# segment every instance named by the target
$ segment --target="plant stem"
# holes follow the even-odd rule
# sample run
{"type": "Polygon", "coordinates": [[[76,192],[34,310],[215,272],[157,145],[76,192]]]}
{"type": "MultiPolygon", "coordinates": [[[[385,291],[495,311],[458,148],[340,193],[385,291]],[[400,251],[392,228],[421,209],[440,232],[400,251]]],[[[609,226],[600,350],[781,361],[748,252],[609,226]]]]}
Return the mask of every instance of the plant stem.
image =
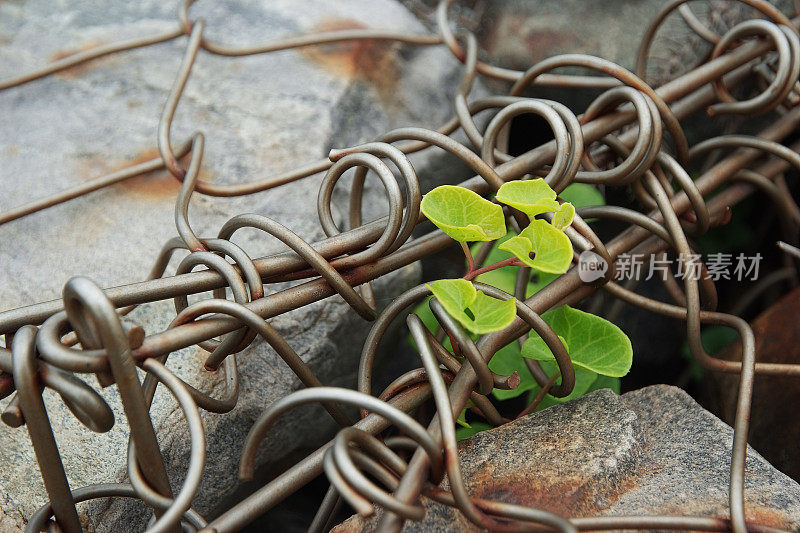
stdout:
{"type": "Polygon", "coordinates": [[[471,280],[481,274],[488,272],[507,266],[523,267],[526,266],[515,257],[512,257],[507,259],[503,260],[476,270],[471,270],[462,278],[466,280],[471,280]]]}
{"type": "Polygon", "coordinates": [[[451,343],[452,351],[453,349],[453,354],[458,357],[463,357],[460,346],[456,341],[456,340],[452,334],[448,331],[447,330],[447,334],[451,343]]]}
{"type": "Polygon", "coordinates": [[[557,379],[560,375],[560,372],[557,371],[549,380],[545,385],[539,392],[532,402],[522,411],[519,413],[515,419],[518,419],[531,413],[541,402],[544,398],[547,393],[552,387],[557,379]]]}
{"type": "Polygon", "coordinates": [[[473,257],[471,251],[466,243],[467,242],[459,241],[459,243],[466,257],[468,265],[468,273],[469,273],[475,270],[476,265],[473,257]]]}

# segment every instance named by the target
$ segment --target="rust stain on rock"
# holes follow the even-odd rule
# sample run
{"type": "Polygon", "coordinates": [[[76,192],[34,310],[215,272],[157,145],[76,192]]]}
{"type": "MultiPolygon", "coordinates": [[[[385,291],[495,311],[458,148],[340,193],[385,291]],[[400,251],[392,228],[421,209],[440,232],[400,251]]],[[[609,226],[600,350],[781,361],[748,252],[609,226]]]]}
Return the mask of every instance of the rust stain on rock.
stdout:
{"type": "MultiPolygon", "coordinates": [[[[753,502],[747,501],[745,507],[745,518],[748,523],[756,524],[761,528],[766,527],[775,528],[783,530],[791,530],[793,522],[785,510],[768,508],[753,502]]],[[[696,507],[688,506],[684,505],[680,506],[667,506],[660,510],[661,514],[676,516],[684,515],[688,516],[695,515],[718,519],[720,524],[720,530],[727,530],[729,527],[729,514],[726,512],[719,512],[715,514],[708,515],[707,507],[703,505],[703,501],[698,501],[696,507]]]]}
{"type": "Polygon", "coordinates": [[[792,521],[784,510],[759,507],[752,505],[745,507],[746,516],[746,520],[751,521],[757,524],[782,529],[787,529],[791,527],[792,521]]]}
{"type": "MultiPolygon", "coordinates": [[[[182,184],[166,168],[161,169],[129,178],[110,187],[140,200],[151,201],[166,200],[170,202],[174,201],[182,184]]],[[[107,174],[156,159],[160,158],[160,152],[155,148],[150,148],[137,153],[133,158],[113,161],[98,155],[93,155],[83,158],[79,164],[79,173],[84,181],[90,181],[107,174]]],[[[203,181],[209,181],[210,174],[206,168],[201,167],[199,179],[203,181]]],[[[189,160],[185,159],[181,163],[186,166],[189,160]]]]}
{"type": "Polygon", "coordinates": [[[534,507],[561,514],[569,514],[576,516],[585,512],[593,512],[591,492],[587,490],[584,480],[576,479],[569,479],[556,483],[552,483],[544,479],[537,479],[525,474],[497,477],[493,476],[490,472],[484,472],[479,475],[474,475],[469,481],[473,490],[472,494],[481,498],[534,507]]]}
{"type": "Polygon", "coordinates": [[[596,479],[584,479],[577,477],[555,478],[550,474],[541,476],[537,476],[530,472],[521,472],[517,474],[503,472],[499,474],[483,468],[481,472],[471,474],[467,481],[472,495],[481,498],[539,508],[565,516],[593,516],[604,510],[598,507],[598,493],[602,495],[603,506],[607,506],[619,499],[622,495],[636,487],[636,478],[630,478],[617,486],[601,483],[596,479]]]}
{"type": "MultiPolygon", "coordinates": [[[[398,69],[397,44],[390,41],[372,40],[354,40],[342,42],[305,47],[299,50],[304,57],[339,76],[352,80],[361,79],[368,82],[375,87],[382,98],[388,98],[396,86],[399,75],[398,69]]],[[[323,20],[310,29],[311,33],[359,29],[369,29],[365,24],[352,19],[328,18],[323,20]]]]}
{"type": "MultiPolygon", "coordinates": [[[[155,200],[163,198],[174,199],[180,190],[181,183],[165,168],[127,179],[119,184],[119,188],[128,194],[144,199],[155,200]]],[[[119,170],[131,166],[143,163],[160,157],[159,149],[154,148],[141,151],[137,156],[114,169],[119,170]]]]}
{"type": "MultiPolygon", "coordinates": [[[[67,78],[74,78],[84,73],[101,64],[107,64],[114,61],[113,56],[104,56],[68,68],[55,73],[56,76],[67,78]]],[[[102,42],[89,42],[76,49],[68,49],[59,51],[50,56],[50,61],[54,62],[94,48],[106,44],[102,42]]]]}

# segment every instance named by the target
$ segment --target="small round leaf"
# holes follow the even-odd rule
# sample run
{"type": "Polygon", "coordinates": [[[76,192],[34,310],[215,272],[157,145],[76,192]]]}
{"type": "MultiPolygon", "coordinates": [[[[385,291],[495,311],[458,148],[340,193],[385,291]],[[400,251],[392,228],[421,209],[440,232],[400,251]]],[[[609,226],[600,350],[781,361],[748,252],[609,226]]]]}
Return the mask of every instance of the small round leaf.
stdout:
{"type": "Polygon", "coordinates": [[[575,207],[570,203],[563,203],[555,213],[553,214],[552,225],[558,229],[563,231],[566,228],[571,224],[575,214],[575,207]]]}
{"type": "Polygon", "coordinates": [[[516,318],[516,304],[514,298],[504,301],[493,298],[476,289],[471,282],[463,279],[451,279],[447,280],[437,280],[426,285],[442,305],[446,312],[472,333],[480,335],[504,329],[516,318]]]}
{"type": "Polygon", "coordinates": [[[496,199],[524,213],[531,218],[537,215],[548,212],[556,212],[560,205],[556,199],[556,193],[542,178],[530,180],[518,180],[504,183],[497,192],[496,199]]]}
{"type": "Polygon", "coordinates": [[[565,273],[572,261],[573,251],[572,245],[568,237],[560,230],[543,220],[536,219],[518,235],[507,240],[499,245],[499,249],[508,251],[516,256],[525,265],[543,272],[554,273],[565,273]]]}
{"type": "Polygon", "coordinates": [[[572,183],[561,192],[559,196],[563,201],[571,203],[578,208],[590,206],[596,206],[605,205],[605,201],[602,193],[593,186],[585,183],[572,183]]]}
{"type": "Polygon", "coordinates": [[[501,206],[485,199],[476,193],[463,187],[444,185],[434,189],[424,196],[421,203],[421,211],[429,220],[455,240],[460,242],[475,241],[488,241],[498,239],[506,234],[505,220],[501,206]]]}
{"type": "MultiPolygon", "coordinates": [[[[583,368],[606,376],[621,377],[627,374],[631,368],[633,352],[630,340],[616,325],[600,317],[566,306],[562,306],[542,315],[542,317],[560,337],[564,338],[568,344],[568,352],[575,368],[583,368]]],[[[533,335],[523,344],[522,353],[524,357],[541,361],[555,361],[553,354],[540,337],[533,335]]]]}

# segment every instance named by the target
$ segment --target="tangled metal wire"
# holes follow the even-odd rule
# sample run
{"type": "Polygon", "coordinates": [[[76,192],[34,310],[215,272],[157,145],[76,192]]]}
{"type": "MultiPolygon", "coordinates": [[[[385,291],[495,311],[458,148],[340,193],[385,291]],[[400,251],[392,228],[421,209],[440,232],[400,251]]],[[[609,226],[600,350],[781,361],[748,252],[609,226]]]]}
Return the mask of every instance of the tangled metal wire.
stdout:
{"type": "MultiPolygon", "coordinates": [[[[645,32],[633,72],[598,57],[572,53],[549,58],[521,73],[479,61],[475,36],[468,32],[453,33],[447,17],[452,0],[442,0],[437,9],[438,34],[413,35],[365,29],[303,35],[237,49],[204,38],[205,21],[190,17],[191,0],[180,7],[179,24],[169,32],[93,48],[0,83],[0,89],[17,86],[106,55],[186,37],[186,52],[158,124],[159,156],[0,215],[4,223],[153,170],[165,168],[181,183],[174,214],[178,237],[167,243],[145,282],[103,290],[84,277],[67,282],[61,299],[0,313],[0,331],[7,341],[0,351],[0,397],[13,396],[1,416],[6,425],[27,428],[50,501],[29,518],[28,532],[56,527],[68,533],[81,531],[76,503],[108,497],[136,498],[154,509],[148,532],[195,530],[220,533],[238,530],[324,472],[331,483],[310,530],[325,531],[343,499],[365,517],[383,507],[379,531],[398,531],[405,521],[424,518],[419,495],[456,508],[478,527],[500,531],[616,529],[768,530],[745,519],[744,473],[754,374],[800,376],[800,364],[755,363],[753,331],[740,317],[715,311],[718,298],[712,281],[685,276],[682,288],[674,276],[663,279],[674,303],[655,301],[613,281],[613,264],[622,253],[637,252],[657,259],[669,249],[684,257],[694,253],[691,239],[726,221],[730,207],[760,188],[776,203],[787,243],[797,245],[800,214],[781,176],[790,166],[800,170],[799,147],[780,144],[800,124],[800,42],[796,23],[764,0],[740,0],[767,17],[743,22],[721,36],[704,27],[681,0],[669,1],[645,32]],[[532,331],[541,336],[556,356],[560,373],[551,377],[535,361],[525,361],[542,389],[559,398],[569,395],[575,383],[570,357],[558,336],[539,316],[548,309],[582,300],[599,289],[636,306],[684,321],[692,355],[705,369],[740,375],[730,475],[728,519],[681,516],[562,517],[543,510],[470,496],[460,471],[453,420],[471,398],[477,413],[496,426],[507,421],[485,396],[494,388],[514,389],[520,377],[494,374],[486,364],[499,349],[532,331]],[[328,158],[270,178],[233,185],[216,185],[198,179],[205,144],[202,131],[176,146],[171,139],[171,123],[198,52],[236,57],[319,44],[365,39],[396,41],[418,46],[445,45],[463,64],[463,78],[454,98],[455,117],[435,131],[413,127],[393,130],[364,145],[332,151],[328,158]],[[412,312],[406,322],[420,354],[421,368],[402,375],[376,397],[372,389],[373,364],[389,324],[430,293],[424,285],[408,290],[379,314],[370,281],[449,246],[452,241],[438,230],[411,240],[419,221],[422,190],[407,154],[434,147],[452,153],[477,174],[460,185],[485,195],[509,181],[540,174],[559,193],[572,183],[631,187],[645,212],[614,206],[582,207],[567,233],[577,251],[592,250],[612,266],[598,282],[583,283],[574,267],[526,300],[524,292],[530,270],[520,269],[515,295],[481,283],[478,288],[497,299],[517,298],[517,319],[506,329],[474,340],[431,299],[433,314],[465,358],[455,358],[412,312]],[[191,508],[207,460],[201,410],[225,414],[235,407],[239,393],[236,354],[261,336],[307,387],[268,406],[250,431],[241,456],[239,478],[251,479],[260,442],[281,414],[302,404],[320,403],[341,428],[336,438],[209,523],[191,508]],[[325,386],[267,319],[338,293],[363,319],[373,321],[358,367],[358,391],[325,386]],[[129,426],[128,483],[110,483],[70,488],[41,395],[45,387],[54,390],[81,423],[94,432],[108,432],[115,420],[105,400],[79,376],[93,373],[102,386],[116,385],[129,426]],[[198,237],[187,219],[192,195],[237,196],[258,192],[324,172],[317,202],[318,217],[327,239],[311,244],[266,215],[244,214],[228,219],[215,238],[198,237]],[[709,59],[686,74],[654,90],[645,80],[649,49],[660,24],[675,9],[700,36],[715,44],[709,59]],[[159,382],[174,396],[190,427],[191,451],[186,477],[179,491],[172,491],[148,410],[159,382]],[[723,135],[689,146],[680,121],[705,107],[710,115],[776,113],[776,119],[757,136],[723,135]],[[166,367],[171,352],[196,344],[209,352],[205,369],[224,368],[227,387],[223,398],[214,398],[186,384],[166,367]],[[507,127],[514,116],[536,114],[548,123],[555,139],[517,157],[507,155],[507,127]],[[743,346],[742,362],[724,361],[707,354],[699,339],[702,324],[721,324],[738,330],[743,346]],[[523,96],[530,84],[605,90],[579,117],[559,102],[523,96]],[[173,298],[177,315],[165,331],[150,335],[124,317],[135,305],[173,298]],[[241,228],[256,228],[283,242],[291,251],[255,259],[229,239],[241,228]],[[362,220],[362,191],[369,172],[381,179],[389,202],[389,216],[367,223],[362,220]],[[332,192],[340,177],[355,168],[349,201],[349,231],[339,229],[331,212],[332,192]],[[508,95],[468,99],[477,75],[512,83],[508,95]],[[605,218],[623,221],[630,227],[604,243],[585,220],[605,218]],[[697,157],[723,148],[735,150],[694,179],[685,169],[697,157]],[[427,429],[408,414],[432,396],[437,411],[427,429]],[[729,90],[755,78],[764,91],[744,101],[736,101],[729,90]],[[588,68],[611,77],[554,74],[550,71],[564,66],[588,68]],[[188,249],[174,276],[162,277],[173,251],[188,249]],[[306,279],[293,287],[265,296],[266,284],[306,279]],[[482,133],[473,117],[488,109],[497,111],[482,133]],[[215,297],[188,305],[187,296],[210,290],[215,297]],[[341,407],[358,406],[361,418],[354,423],[341,407]],[[450,135],[461,128],[470,144],[460,144],[450,135]],[[403,436],[377,437],[392,425],[403,436]],[[670,137],[674,155],[668,154],[664,133],[670,137]],[[137,377],[136,366],[147,374],[142,384],[137,377]],[[438,487],[446,474],[450,489],[438,487]],[[407,461],[397,450],[412,451],[407,461]]],[[[519,212],[505,212],[516,229],[525,221],[519,212]]],[[[476,256],[478,267],[486,259],[491,243],[476,256]]]]}

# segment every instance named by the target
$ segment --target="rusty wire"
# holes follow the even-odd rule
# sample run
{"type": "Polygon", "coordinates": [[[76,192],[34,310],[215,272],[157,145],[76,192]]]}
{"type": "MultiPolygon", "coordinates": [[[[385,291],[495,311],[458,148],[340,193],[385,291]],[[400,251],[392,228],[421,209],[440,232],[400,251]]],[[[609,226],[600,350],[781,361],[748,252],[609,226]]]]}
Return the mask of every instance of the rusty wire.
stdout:
{"type": "MultiPolygon", "coordinates": [[[[800,168],[800,154],[781,143],[800,123],[800,110],[794,107],[800,59],[797,24],[763,0],[741,0],[772,19],[745,21],[720,37],[704,26],[680,0],[668,2],[645,33],[634,73],[606,60],[573,53],[546,59],[522,73],[478,61],[476,39],[470,32],[453,32],[447,17],[452,0],[441,0],[436,15],[439,34],[413,35],[373,30],[353,30],[303,35],[236,49],[206,40],[203,21],[190,18],[191,0],[181,5],[178,25],[170,32],[90,49],[0,83],[1,91],[100,57],[187,36],[186,53],[162,112],[156,140],[161,156],[1,214],[1,224],[163,167],[182,185],[175,202],[176,238],[168,242],[144,282],[102,290],[86,278],[74,278],[65,285],[64,298],[0,313],[0,330],[7,342],[0,350],[0,397],[13,396],[1,416],[6,425],[27,427],[50,501],[31,517],[27,531],[39,531],[55,521],[65,533],[81,531],[75,504],[99,497],[137,498],[152,508],[155,516],[147,531],[178,531],[180,526],[215,533],[237,531],[323,472],[332,484],[313,521],[312,531],[326,530],[342,498],[364,517],[383,507],[379,531],[399,531],[404,521],[424,518],[419,495],[455,507],[480,528],[502,531],[617,529],[772,530],[746,521],[743,480],[754,374],[800,375],[800,364],[755,363],[753,332],[743,319],[716,311],[717,293],[710,280],[663,278],[674,304],[651,300],[613,281],[614,260],[622,253],[642,250],[652,259],[671,249],[681,255],[694,252],[689,240],[724,222],[731,207],[759,187],[776,203],[790,254],[796,251],[800,211],[781,183],[787,167],[800,168]],[[578,302],[601,288],[619,300],[686,322],[690,352],[705,369],[740,374],[731,464],[728,519],[679,516],[563,517],[539,509],[471,497],[460,473],[453,421],[470,397],[478,414],[496,425],[506,422],[486,396],[493,388],[514,389],[520,377],[494,374],[486,364],[499,349],[531,332],[541,336],[556,356],[559,373],[550,377],[537,362],[525,360],[544,392],[523,413],[530,412],[546,391],[559,398],[570,394],[575,375],[566,348],[539,315],[558,305],[578,302]],[[199,180],[204,144],[202,131],[174,146],[169,129],[198,52],[234,57],[320,44],[378,38],[421,46],[445,45],[464,65],[462,82],[453,98],[455,116],[437,131],[402,127],[360,146],[332,150],[327,159],[254,182],[220,186],[199,180]],[[487,194],[509,180],[540,174],[559,192],[575,181],[613,187],[630,185],[648,213],[612,206],[582,208],[568,234],[578,252],[591,249],[613,265],[597,283],[583,284],[574,267],[526,300],[524,290],[529,270],[521,269],[514,295],[483,284],[479,288],[497,299],[517,298],[517,319],[508,329],[472,340],[433,298],[429,302],[438,322],[465,359],[456,359],[411,313],[406,322],[419,351],[422,367],[399,377],[377,397],[372,390],[373,364],[390,323],[430,293],[423,285],[410,289],[378,313],[370,281],[447,247],[452,241],[438,230],[411,240],[418,222],[421,188],[407,154],[435,147],[457,156],[477,175],[460,185],[487,194]],[[252,478],[258,446],[281,413],[301,404],[320,402],[342,429],[330,442],[209,523],[190,507],[207,460],[201,410],[224,414],[235,407],[238,396],[237,355],[258,336],[263,338],[307,387],[268,406],[251,430],[241,454],[239,478],[252,478]],[[337,293],[372,326],[358,367],[358,391],[324,386],[267,319],[337,293]],[[100,395],[79,378],[80,374],[95,374],[102,385],[116,384],[129,426],[128,482],[70,488],[41,396],[43,387],[53,389],[86,428],[101,433],[113,427],[113,414],[100,395]],[[213,239],[196,235],[188,219],[192,195],[233,196],[252,194],[324,172],[316,212],[327,239],[311,244],[267,216],[248,214],[233,216],[213,239]],[[654,90],[645,80],[648,51],[661,22],[676,8],[692,29],[716,46],[708,60],[684,75],[654,90]],[[190,428],[191,450],[185,482],[173,495],[148,410],[159,381],[176,398],[190,428]],[[756,137],[733,135],[712,138],[690,147],[679,122],[702,108],[714,113],[777,113],[776,120],[756,137]],[[181,381],[166,366],[170,352],[196,344],[208,351],[207,370],[225,369],[225,398],[212,398],[181,381]],[[507,154],[506,127],[514,116],[533,113],[545,118],[555,139],[516,158],[507,154]],[[530,83],[606,90],[579,117],[557,102],[523,96],[530,83]],[[701,324],[722,324],[737,329],[743,344],[742,362],[720,361],[705,352],[700,341],[701,324]],[[136,305],[173,298],[177,315],[165,331],[147,336],[123,316],[136,305]],[[241,228],[256,228],[283,242],[291,251],[255,259],[229,240],[241,228]],[[387,192],[389,215],[366,224],[362,219],[362,191],[369,172],[377,176],[387,192]],[[341,175],[354,168],[347,232],[338,228],[331,213],[332,192],[341,175]],[[508,94],[468,101],[477,75],[513,82],[508,94]],[[693,180],[684,168],[692,159],[720,147],[737,150],[693,180]],[[630,227],[605,244],[581,217],[620,219],[630,227]],[[752,76],[766,78],[764,92],[746,101],[736,102],[727,90],[752,76]],[[432,395],[437,411],[427,430],[409,415],[432,395]],[[548,73],[561,66],[581,66],[612,76],[579,76],[548,73]],[[189,251],[174,276],[162,277],[171,255],[182,248],[189,251]],[[266,296],[266,285],[291,279],[302,283],[266,296]],[[475,123],[475,114],[498,109],[483,133],[475,123]],[[188,305],[187,296],[212,289],[214,298],[188,305]],[[622,161],[605,169],[596,159],[598,152],[622,161]],[[362,419],[352,422],[341,406],[358,406],[362,419]],[[391,425],[401,430],[403,437],[375,438],[391,425]],[[662,138],[665,129],[674,144],[675,158],[668,154],[662,138]],[[462,128],[472,146],[462,145],[450,135],[462,128]],[[135,365],[147,372],[144,384],[138,381],[135,365]],[[438,487],[447,473],[449,490],[438,487]],[[225,287],[230,288],[234,301],[225,300],[225,287]],[[414,452],[407,461],[396,450],[414,452]]],[[[786,268],[767,283],[797,279],[789,256],[786,268]]],[[[512,228],[525,222],[519,213],[507,212],[512,228]]],[[[489,250],[485,245],[476,258],[479,267],[489,250]]]]}

